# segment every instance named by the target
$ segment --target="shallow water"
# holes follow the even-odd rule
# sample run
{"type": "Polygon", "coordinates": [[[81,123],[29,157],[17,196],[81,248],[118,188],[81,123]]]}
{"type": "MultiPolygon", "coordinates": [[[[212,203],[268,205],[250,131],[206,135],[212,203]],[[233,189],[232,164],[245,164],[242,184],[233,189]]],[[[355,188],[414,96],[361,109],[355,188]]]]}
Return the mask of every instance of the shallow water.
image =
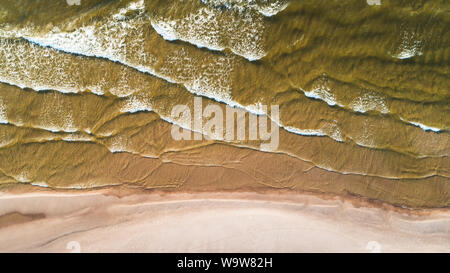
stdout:
{"type": "Polygon", "coordinates": [[[64,0],[29,1],[0,1],[0,184],[22,183],[59,188],[88,188],[107,185],[128,184],[150,188],[163,188],[179,190],[228,190],[278,188],[348,194],[399,205],[445,207],[449,205],[450,149],[449,65],[450,45],[450,4],[443,1],[286,1],[282,0],[118,1],[81,0],[80,5],[70,5],[64,0]],[[174,120],[170,111],[178,104],[192,106],[195,96],[203,96],[203,105],[214,104],[224,109],[226,105],[239,107],[251,115],[266,114],[260,105],[280,105],[280,144],[275,151],[260,151],[260,141],[234,140],[175,141],[170,134],[173,122],[185,128],[195,129],[191,123],[174,120]]]}

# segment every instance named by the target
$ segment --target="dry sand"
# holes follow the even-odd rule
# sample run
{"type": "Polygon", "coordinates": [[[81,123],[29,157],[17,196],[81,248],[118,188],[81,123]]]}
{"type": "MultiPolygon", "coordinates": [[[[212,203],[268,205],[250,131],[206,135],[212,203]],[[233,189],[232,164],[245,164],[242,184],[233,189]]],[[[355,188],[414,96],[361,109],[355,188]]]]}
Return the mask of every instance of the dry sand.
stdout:
{"type": "Polygon", "coordinates": [[[0,196],[0,252],[7,252],[156,252],[450,252],[450,210],[395,211],[384,208],[358,206],[348,201],[333,199],[325,200],[312,195],[240,193],[135,193],[120,197],[101,190],[79,193],[69,192],[65,193],[49,191],[22,194],[4,193],[0,196]]]}

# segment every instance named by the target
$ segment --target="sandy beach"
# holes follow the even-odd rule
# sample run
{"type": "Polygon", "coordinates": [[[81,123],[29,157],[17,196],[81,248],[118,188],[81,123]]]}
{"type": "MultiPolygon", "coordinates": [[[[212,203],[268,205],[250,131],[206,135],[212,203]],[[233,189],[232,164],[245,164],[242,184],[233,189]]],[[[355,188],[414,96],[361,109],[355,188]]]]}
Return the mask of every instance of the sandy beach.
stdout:
{"type": "Polygon", "coordinates": [[[384,208],[360,206],[338,198],[326,200],[310,195],[239,193],[134,193],[122,197],[100,190],[80,193],[73,192],[61,193],[49,191],[19,194],[3,193],[0,198],[0,252],[7,252],[450,252],[450,212],[446,210],[395,211],[384,208]]]}

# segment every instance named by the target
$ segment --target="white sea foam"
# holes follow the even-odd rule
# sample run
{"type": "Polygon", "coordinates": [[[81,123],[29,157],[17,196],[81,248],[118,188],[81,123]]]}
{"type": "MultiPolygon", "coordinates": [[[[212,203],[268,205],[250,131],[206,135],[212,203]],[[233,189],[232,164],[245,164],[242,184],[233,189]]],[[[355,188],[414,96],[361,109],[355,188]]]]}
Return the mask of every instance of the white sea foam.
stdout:
{"type": "MultiPolygon", "coordinates": [[[[364,93],[360,96],[355,98],[348,106],[350,108],[354,111],[364,113],[368,111],[376,111],[384,114],[388,114],[390,112],[388,108],[386,103],[386,99],[380,95],[372,91],[368,90],[364,90],[364,93]]],[[[336,106],[345,107],[343,103],[341,103],[337,100],[335,95],[332,93],[330,88],[325,85],[322,85],[317,87],[310,91],[306,91],[301,89],[307,97],[324,101],[331,106],[336,106]]],[[[419,127],[425,131],[429,131],[438,132],[442,129],[424,125],[424,124],[416,122],[406,121],[402,118],[400,118],[404,121],[419,127]]],[[[363,146],[367,146],[372,147],[374,145],[372,140],[367,140],[367,138],[363,140],[357,138],[356,141],[363,146]]],[[[336,132],[335,136],[329,135],[336,140],[341,138],[337,132],[336,132]]]]}
{"type": "Polygon", "coordinates": [[[289,132],[300,135],[309,136],[327,136],[338,142],[343,142],[343,137],[336,121],[329,123],[319,129],[300,129],[295,127],[289,126],[284,126],[281,124],[278,125],[283,128],[289,132]]]}
{"type": "Polygon", "coordinates": [[[332,120],[334,121],[329,122],[324,126],[321,129],[324,133],[333,139],[338,142],[343,142],[344,140],[343,136],[339,127],[338,121],[336,120],[332,120]]]}
{"type": "MultiPolygon", "coordinates": [[[[143,0],[130,3],[127,7],[120,10],[119,13],[112,15],[110,19],[104,22],[94,23],[80,27],[71,32],[62,32],[56,27],[49,32],[41,35],[35,35],[36,32],[30,27],[15,31],[11,30],[7,32],[8,36],[21,37],[31,42],[44,47],[50,47],[65,52],[94,57],[106,58],[112,61],[122,63],[128,66],[127,59],[127,38],[131,36],[138,45],[143,43],[143,32],[147,23],[147,16],[141,16],[145,10],[145,4],[143,0]],[[125,17],[129,11],[138,11],[138,15],[135,14],[130,18],[125,17]]],[[[136,66],[135,69],[146,73],[155,74],[152,68],[136,66]]],[[[146,59],[145,51],[136,53],[146,59]]]]}
{"type": "Polygon", "coordinates": [[[377,111],[381,113],[385,114],[389,113],[389,110],[386,105],[386,101],[385,98],[381,97],[381,95],[379,95],[373,92],[366,90],[365,90],[362,96],[356,97],[349,106],[355,111],[358,112],[364,113],[368,111],[377,111]]]}
{"type": "Polygon", "coordinates": [[[395,54],[393,54],[393,57],[400,59],[405,59],[410,58],[415,56],[419,56],[423,54],[421,51],[422,43],[422,41],[418,39],[417,34],[413,32],[404,31],[402,35],[402,38],[400,46],[397,51],[401,51],[399,53],[395,54]]]}
{"type": "MultiPolygon", "coordinates": [[[[15,85],[21,88],[25,88],[28,87],[38,91],[51,89],[54,79],[53,75],[50,75],[43,70],[42,67],[47,66],[50,68],[54,68],[55,62],[53,56],[49,50],[42,50],[24,43],[13,43],[8,40],[2,39],[0,41],[0,60],[2,61],[2,65],[0,68],[0,81],[15,85]]],[[[68,81],[62,81],[59,85],[60,92],[69,93],[75,93],[78,91],[73,87],[76,83],[68,81]]],[[[56,68],[53,72],[57,72],[56,68]]]]}
{"type": "Polygon", "coordinates": [[[262,14],[265,16],[269,17],[273,16],[277,14],[288,7],[289,3],[289,1],[276,1],[269,4],[270,5],[262,6],[258,6],[257,10],[262,14]]]}
{"type": "Polygon", "coordinates": [[[140,0],[136,2],[131,2],[127,7],[120,9],[121,10],[117,13],[113,15],[113,18],[117,20],[124,20],[127,18],[126,15],[128,12],[133,11],[144,11],[145,9],[145,4],[144,0],[140,0]]]}
{"type": "MultiPolygon", "coordinates": [[[[352,102],[346,106],[354,111],[364,113],[368,111],[376,111],[383,114],[387,114],[390,112],[387,106],[386,98],[382,96],[382,95],[370,90],[362,90],[362,94],[359,96],[354,98],[352,102]]],[[[307,97],[323,101],[332,106],[336,105],[343,108],[345,107],[344,103],[340,102],[339,101],[325,82],[322,82],[310,91],[307,91],[300,88],[300,90],[304,92],[307,97]]],[[[400,117],[401,120],[421,128],[425,131],[429,131],[438,132],[442,130],[440,128],[432,127],[425,125],[421,123],[417,122],[408,121],[400,117]]],[[[357,143],[364,146],[375,147],[371,140],[363,140],[356,138],[357,143]]],[[[337,132],[334,137],[327,133],[330,136],[336,140],[340,138],[337,132]]]]}
{"type": "Polygon", "coordinates": [[[113,82],[109,82],[109,71],[99,67],[99,73],[105,74],[96,82],[86,82],[86,74],[84,70],[82,57],[63,54],[52,48],[40,46],[22,41],[16,40],[12,43],[10,40],[0,39],[0,59],[5,64],[0,67],[0,81],[23,88],[31,88],[37,91],[56,90],[62,93],[78,93],[88,90],[97,95],[102,95],[107,92],[120,97],[123,97],[138,91],[143,87],[136,85],[132,85],[133,79],[129,79],[129,69],[124,68],[118,71],[123,74],[113,82]]]}
{"type": "MultiPolygon", "coordinates": [[[[325,102],[330,106],[334,106],[338,104],[335,95],[331,92],[330,88],[325,85],[321,85],[321,86],[315,88],[309,91],[308,91],[301,89],[307,97],[324,101],[325,102]]],[[[342,105],[338,105],[342,107],[344,106],[342,105]]]]}
{"type": "Polygon", "coordinates": [[[335,126],[332,131],[330,135],[331,138],[338,142],[343,142],[344,140],[341,132],[338,126],[335,126]]]}
{"type": "Polygon", "coordinates": [[[183,48],[170,53],[167,57],[165,63],[168,64],[160,69],[159,74],[165,75],[165,79],[173,77],[172,81],[182,83],[190,93],[210,98],[233,106],[237,105],[231,98],[231,74],[233,70],[235,58],[231,56],[220,56],[215,58],[214,62],[208,61],[210,62],[199,63],[197,58],[192,58],[183,48]],[[202,69],[198,69],[200,65],[202,69]]]}
{"type": "Polygon", "coordinates": [[[121,152],[127,152],[126,144],[126,140],[124,140],[122,136],[114,136],[110,144],[109,146],[108,144],[108,148],[112,153],[121,152]]]}
{"type": "Polygon", "coordinates": [[[417,126],[421,128],[425,131],[441,132],[440,131],[442,130],[439,128],[427,126],[421,123],[409,121],[410,124],[417,126]]]}
{"type": "Polygon", "coordinates": [[[289,5],[289,1],[285,0],[276,0],[260,2],[253,0],[201,0],[201,2],[207,5],[214,7],[219,7],[217,6],[223,7],[227,9],[237,9],[238,11],[243,12],[247,9],[251,9],[257,11],[268,18],[277,14],[283,10],[289,5]]]}
{"type": "Polygon", "coordinates": [[[418,51],[417,47],[412,47],[410,48],[404,47],[400,53],[395,56],[396,58],[401,59],[405,59],[413,57],[417,55],[422,55],[422,53],[418,51]]]}
{"type": "Polygon", "coordinates": [[[23,38],[31,42],[44,47],[51,47],[65,52],[86,55],[84,56],[99,57],[105,57],[118,62],[126,58],[125,41],[123,40],[126,34],[127,27],[130,24],[124,23],[119,26],[119,23],[99,27],[91,25],[81,27],[72,32],[61,32],[55,31],[39,36],[24,35],[23,38]],[[104,43],[109,38],[107,36],[116,38],[110,38],[110,43],[104,43]]]}
{"type": "Polygon", "coordinates": [[[135,96],[131,96],[126,99],[126,101],[125,105],[121,108],[121,112],[128,112],[132,113],[142,111],[153,111],[152,106],[149,100],[144,98],[140,98],[135,96]]]}
{"type": "Polygon", "coordinates": [[[2,98],[0,98],[0,124],[8,124],[7,113],[7,109],[5,104],[4,103],[2,98]]]}
{"type": "MultiPolygon", "coordinates": [[[[189,60],[189,56],[182,57],[181,52],[177,52],[169,53],[168,60],[169,65],[161,67],[157,73],[153,67],[145,64],[133,63],[127,58],[126,38],[128,37],[128,29],[132,29],[133,31],[142,32],[145,26],[141,20],[128,20],[126,24],[118,24],[115,20],[110,21],[104,26],[85,26],[69,33],[50,32],[41,36],[23,35],[28,40],[43,46],[48,46],[65,52],[97,57],[106,58],[115,62],[118,62],[142,72],[161,78],[173,83],[179,83],[183,84],[193,93],[215,98],[220,101],[225,102],[229,100],[229,75],[232,71],[232,57],[219,57],[215,63],[210,62],[206,65],[202,65],[205,71],[192,71],[188,66],[195,67],[195,60],[189,60]],[[189,77],[176,75],[172,69],[176,65],[185,69],[184,74],[189,74],[189,77]]],[[[36,84],[36,80],[24,82],[20,79],[15,81],[10,80],[4,81],[23,87],[29,87],[39,90],[47,89],[68,90],[62,86],[55,85],[42,88],[36,84]]],[[[126,86],[118,86],[116,90],[107,90],[115,95],[126,96],[136,91],[126,87],[126,86]]],[[[104,87],[100,82],[96,85],[83,87],[97,94],[104,94],[104,87]]],[[[69,92],[77,92],[79,88],[68,89],[69,92]]],[[[152,58],[151,56],[147,56],[145,52],[139,53],[145,57],[152,58]]],[[[135,41],[136,44],[142,44],[141,41],[135,41]]]]}
{"type": "Polygon", "coordinates": [[[389,110],[386,103],[386,99],[382,95],[370,90],[362,89],[355,94],[355,98],[349,103],[338,98],[338,97],[329,86],[327,75],[323,75],[319,80],[319,82],[310,90],[305,90],[301,88],[300,89],[307,97],[319,100],[326,102],[329,106],[338,106],[342,108],[348,107],[354,111],[364,113],[368,111],[377,111],[384,114],[389,113],[389,110]]]}
{"type": "Polygon", "coordinates": [[[402,121],[418,127],[425,131],[429,131],[436,132],[436,133],[441,131],[441,129],[439,128],[428,126],[421,123],[417,122],[410,121],[403,118],[400,118],[402,121]]]}
{"type": "MultiPolygon", "coordinates": [[[[122,16],[126,16],[126,12],[121,11],[104,24],[83,26],[72,32],[60,32],[56,29],[44,35],[36,36],[33,31],[27,30],[23,33],[15,32],[16,36],[21,36],[32,42],[40,45],[57,49],[61,51],[89,56],[105,58],[115,62],[118,62],[142,72],[147,73],[171,82],[182,83],[192,94],[204,96],[226,104],[232,107],[239,107],[257,115],[267,114],[262,111],[257,104],[243,106],[231,98],[230,91],[231,82],[230,77],[234,64],[234,57],[226,56],[217,57],[216,61],[202,65],[203,71],[195,71],[196,63],[182,48],[178,51],[170,53],[166,60],[170,66],[160,68],[157,72],[150,65],[139,63],[132,63],[127,57],[127,46],[126,39],[130,32],[137,32],[135,43],[138,45],[143,43],[139,38],[145,26],[145,21],[138,18],[132,18],[122,21],[122,16]],[[181,67],[187,71],[177,75],[168,67],[181,67]]],[[[342,140],[339,129],[333,126],[316,130],[286,127],[280,123],[279,126],[293,133],[304,135],[315,135],[319,136],[328,135],[338,141],[342,140]]],[[[151,105],[132,97],[121,110],[128,112],[151,110],[151,105]]],[[[313,91],[310,96],[323,99],[331,105],[336,104],[334,96],[329,89],[324,88],[313,91]]],[[[76,131],[76,127],[72,129],[70,121],[65,125],[55,125],[50,122],[44,128],[54,131],[76,131]]],[[[104,94],[103,86],[99,84],[94,86],[87,86],[86,88],[97,94],[104,94]]],[[[56,85],[45,86],[45,89],[54,89],[59,91],[68,89],[56,85]]],[[[21,86],[39,89],[35,82],[29,81],[21,86]]],[[[244,19],[252,25],[254,19],[248,15],[244,19]]],[[[206,13],[211,19],[214,25],[214,13],[206,13]]],[[[260,32],[253,30],[251,35],[259,35],[260,32]]],[[[120,151],[124,147],[116,147],[113,151],[120,151]]],[[[148,58],[145,52],[138,53],[148,58]]],[[[76,92],[79,90],[75,88],[69,92],[76,92]]],[[[162,118],[172,123],[166,116],[162,118]]],[[[21,85],[20,80],[15,85],[21,85]]],[[[120,89],[124,89],[121,85],[120,89]]]]}
{"type": "Polygon", "coordinates": [[[312,129],[300,129],[295,127],[289,126],[284,126],[283,128],[292,133],[300,135],[309,136],[326,136],[326,135],[322,130],[312,129]]]}
{"type": "MultiPolygon", "coordinates": [[[[204,73],[191,73],[190,78],[182,77],[171,81],[182,81],[188,90],[193,94],[207,97],[226,104],[232,107],[238,107],[257,115],[263,115],[268,114],[262,110],[260,103],[244,106],[233,100],[230,95],[230,88],[229,75],[233,69],[232,59],[225,57],[220,57],[212,64],[205,69],[204,73]]],[[[55,119],[55,116],[46,111],[40,116],[45,118],[42,125],[36,127],[53,132],[76,132],[80,130],[73,125],[73,119],[70,112],[68,113],[61,112],[59,119],[55,119]]],[[[151,111],[152,107],[150,102],[134,96],[130,96],[120,111],[125,112],[151,111]]],[[[322,130],[301,129],[290,127],[284,127],[280,122],[279,126],[293,133],[304,135],[310,135],[323,136],[327,134],[322,130]]],[[[174,66],[185,65],[189,68],[189,63],[194,62],[186,55],[181,58],[183,52],[177,52],[171,57],[169,56],[168,60],[174,66]]],[[[36,81],[25,81],[24,87],[29,87],[39,90],[46,90],[51,89],[66,92],[68,92],[59,85],[48,85],[42,88],[36,85],[36,81]]],[[[96,94],[104,94],[103,87],[101,83],[93,86],[86,87],[96,94]]],[[[123,147],[117,145],[112,148],[113,152],[125,151],[123,147]]],[[[341,139],[335,131],[331,131],[331,137],[339,141],[341,139]]],[[[150,69],[146,66],[142,66],[138,69],[148,73],[150,69]]],[[[162,69],[162,75],[169,75],[171,71],[166,71],[162,69]]],[[[45,109],[55,109],[55,105],[50,105],[45,109]]],[[[72,79],[69,77],[67,82],[78,81],[78,79],[72,79]]],[[[187,124],[179,124],[181,127],[188,128],[187,124]]],[[[127,85],[125,82],[121,89],[127,89],[127,85]]],[[[69,92],[79,92],[75,88],[69,92]]],[[[167,122],[175,123],[166,117],[167,122]]],[[[43,55],[37,51],[35,56],[43,55]]],[[[171,77],[161,77],[171,80],[171,77]]],[[[40,68],[39,71],[46,71],[40,68]]],[[[49,49],[39,49],[42,50],[51,50],[49,49]]],[[[72,78],[76,75],[71,74],[72,78]]],[[[112,91],[113,95],[116,92],[112,91]]]]}
{"type": "Polygon", "coordinates": [[[64,93],[78,93],[77,83],[73,78],[74,75],[68,76],[61,70],[63,64],[59,63],[54,57],[55,53],[50,49],[43,49],[36,46],[25,43],[12,43],[8,40],[0,39],[0,60],[4,61],[0,69],[0,81],[23,88],[32,88],[37,91],[43,91],[51,89],[58,85],[58,91],[64,93]]]}
{"type": "Polygon", "coordinates": [[[27,183],[31,182],[31,179],[29,177],[28,171],[25,171],[25,170],[21,172],[17,175],[12,175],[12,176],[15,180],[23,183],[27,183]]]}
{"type": "MultiPolygon", "coordinates": [[[[191,68],[198,67],[198,62],[191,58],[186,54],[180,51],[169,52],[167,58],[170,65],[159,67],[158,72],[149,64],[149,59],[158,59],[160,56],[149,56],[140,45],[144,44],[142,34],[149,26],[145,16],[141,17],[137,16],[121,22],[113,18],[102,23],[83,26],[71,32],[61,32],[55,29],[45,34],[39,34],[30,27],[15,31],[14,30],[2,31],[11,37],[22,37],[33,43],[46,47],[50,47],[65,52],[108,59],[120,63],[144,73],[147,73],[170,82],[183,84],[190,92],[212,98],[225,103],[230,102],[230,74],[233,69],[234,56],[219,57],[216,61],[201,65],[204,70],[196,71],[191,68]],[[138,49],[133,55],[142,56],[138,59],[144,63],[135,63],[127,57],[128,45],[126,40],[133,34],[133,46],[138,49]],[[174,74],[173,68],[176,64],[177,69],[182,68],[182,73],[174,74]]],[[[10,67],[18,63],[21,68],[0,74],[3,81],[23,88],[28,87],[38,90],[54,89],[63,92],[78,92],[83,89],[88,89],[99,96],[107,91],[119,96],[127,96],[137,91],[128,87],[125,81],[123,86],[117,86],[116,90],[112,90],[111,85],[107,88],[100,82],[95,85],[83,86],[77,86],[82,80],[74,75],[67,75],[63,73],[57,77],[44,77],[48,79],[57,79],[58,83],[51,84],[47,81],[42,81],[32,73],[27,73],[28,62],[37,67],[32,71],[46,71],[50,67],[55,67],[55,64],[38,65],[46,61],[43,55],[52,53],[33,52],[25,50],[21,45],[12,44],[7,51],[4,55],[6,60],[13,60],[10,67]],[[18,56],[38,56],[37,60],[22,59],[18,56]],[[61,79],[62,75],[69,79],[61,79]]],[[[58,58],[49,57],[56,63],[56,68],[65,65],[58,63],[58,58]]],[[[144,5],[140,4],[136,7],[144,9],[144,5]]],[[[122,10],[119,14],[126,15],[122,10]]],[[[33,47],[31,51],[39,50],[33,47]]],[[[126,79],[125,75],[120,79],[126,79]]]]}
{"type": "Polygon", "coordinates": [[[47,188],[50,186],[45,182],[41,181],[37,181],[39,182],[34,182],[30,183],[31,185],[36,186],[47,188]]]}
{"type": "Polygon", "coordinates": [[[373,6],[373,5],[377,5],[377,6],[381,5],[381,0],[367,0],[367,4],[373,6]]]}
{"type": "Polygon", "coordinates": [[[81,5],[81,0],[66,0],[67,4],[71,6],[74,5],[79,5],[77,6],[81,5]]]}
{"type": "Polygon", "coordinates": [[[206,6],[185,17],[178,19],[169,19],[165,17],[155,17],[151,19],[151,25],[163,38],[170,41],[175,40],[181,40],[195,45],[199,47],[204,47],[213,50],[223,50],[228,47],[232,52],[245,58],[251,61],[260,59],[266,55],[263,43],[264,22],[261,17],[247,13],[232,13],[231,18],[224,19],[220,10],[206,6]]]}
{"type": "Polygon", "coordinates": [[[112,153],[118,153],[123,152],[140,155],[138,156],[140,157],[153,158],[157,158],[156,155],[152,154],[148,155],[145,154],[141,151],[137,151],[131,146],[133,146],[130,139],[121,135],[116,135],[114,136],[110,136],[109,142],[105,143],[104,143],[107,149],[112,153]]]}
{"type": "Polygon", "coordinates": [[[63,137],[62,136],[62,140],[70,142],[80,142],[78,141],[85,142],[92,141],[96,140],[92,137],[88,137],[81,135],[69,134],[71,135],[67,135],[63,137]]]}

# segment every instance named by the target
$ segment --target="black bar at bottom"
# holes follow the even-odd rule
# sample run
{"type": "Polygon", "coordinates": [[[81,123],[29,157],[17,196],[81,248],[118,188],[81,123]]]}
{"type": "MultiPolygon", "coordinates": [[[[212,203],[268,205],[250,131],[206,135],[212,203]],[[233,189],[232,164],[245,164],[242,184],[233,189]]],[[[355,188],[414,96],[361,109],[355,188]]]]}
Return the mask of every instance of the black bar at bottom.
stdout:
{"type": "Polygon", "coordinates": [[[136,267],[143,272],[276,272],[310,272],[314,270],[355,270],[359,272],[374,271],[374,270],[391,271],[396,267],[405,272],[422,264],[428,267],[434,264],[445,264],[449,258],[448,254],[427,255],[419,254],[389,254],[381,253],[359,254],[326,254],[264,253],[260,254],[250,253],[243,253],[235,254],[229,253],[219,254],[202,253],[188,254],[178,253],[156,254],[96,254],[83,253],[79,254],[0,254],[0,260],[3,266],[10,263],[15,270],[19,270],[29,266],[35,269],[39,266],[50,267],[54,269],[69,269],[73,272],[93,272],[97,266],[103,273],[108,267],[115,271],[134,272],[136,267]]]}

